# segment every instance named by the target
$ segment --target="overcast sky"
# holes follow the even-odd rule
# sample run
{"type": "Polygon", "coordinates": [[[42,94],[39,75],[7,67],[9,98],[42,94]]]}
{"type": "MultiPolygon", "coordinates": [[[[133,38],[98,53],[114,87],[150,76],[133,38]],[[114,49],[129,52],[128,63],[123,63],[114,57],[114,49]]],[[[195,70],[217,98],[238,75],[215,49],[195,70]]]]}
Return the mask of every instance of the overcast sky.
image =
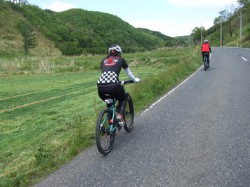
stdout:
{"type": "Polygon", "coordinates": [[[213,25],[214,18],[218,17],[221,10],[228,9],[233,5],[237,7],[237,0],[163,0],[90,0],[92,1],[86,0],[27,0],[30,4],[38,6],[43,9],[50,9],[58,12],[73,8],[79,8],[87,10],[109,13],[117,16],[135,27],[147,28],[154,31],[158,31],[164,34],[172,37],[177,36],[189,35],[195,27],[204,26],[206,30],[213,25]]]}

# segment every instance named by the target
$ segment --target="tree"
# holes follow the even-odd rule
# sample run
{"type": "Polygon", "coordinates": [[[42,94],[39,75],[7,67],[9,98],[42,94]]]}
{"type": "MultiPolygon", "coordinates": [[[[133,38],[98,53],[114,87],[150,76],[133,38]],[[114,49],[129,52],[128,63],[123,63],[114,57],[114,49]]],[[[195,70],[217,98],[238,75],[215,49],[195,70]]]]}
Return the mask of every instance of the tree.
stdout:
{"type": "MultiPolygon", "coordinates": [[[[239,20],[236,13],[239,10],[237,9],[232,5],[231,5],[230,9],[228,8],[224,10],[223,10],[220,12],[221,20],[224,24],[223,24],[225,29],[222,29],[229,33],[230,37],[233,37],[233,33],[235,33],[237,36],[237,31],[236,33],[239,24],[239,20]]],[[[218,22],[218,19],[214,20],[218,22]]]]}
{"type": "Polygon", "coordinates": [[[24,4],[28,4],[28,1],[26,0],[9,0],[12,2],[16,4],[20,4],[20,3],[24,4]]]}
{"type": "Polygon", "coordinates": [[[239,6],[243,6],[241,7],[245,6],[245,7],[250,4],[250,0],[238,0],[237,2],[241,5],[239,6]]]}
{"type": "Polygon", "coordinates": [[[214,25],[220,24],[221,21],[220,16],[218,18],[217,16],[214,20],[214,25]]]}
{"type": "MultiPolygon", "coordinates": [[[[245,33],[244,34],[243,40],[247,41],[248,39],[249,43],[248,45],[250,46],[250,18],[249,14],[250,10],[250,0],[238,0],[237,2],[239,3],[241,20],[242,18],[241,22],[242,20],[245,26],[246,24],[246,28],[247,28],[245,33]]],[[[241,23],[242,25],[242,22],[241,23]]]]}
{"type": "Polygon", "coordinates": [[[21,34],[23,37],[23,45],[25,53],[26,56],[29,53],[29,49],[33,48],[37,46],[37,42],[36,33],[33,28],[32,28],[30,24],[26,23],[20,23],[18,26],[19,29],[21,34]]]}
{"type": "Polygon", "coordinates": [[[201,27],[195,27],[192,31],[191,35],[194,41],[196,41],[197,45],[199,41],[200,43],[202,39],[201,36],[201,31],[202,33],[203,38],[205,36],[206,38],[206,31],[204,27],[203,26],[201,27]]]}

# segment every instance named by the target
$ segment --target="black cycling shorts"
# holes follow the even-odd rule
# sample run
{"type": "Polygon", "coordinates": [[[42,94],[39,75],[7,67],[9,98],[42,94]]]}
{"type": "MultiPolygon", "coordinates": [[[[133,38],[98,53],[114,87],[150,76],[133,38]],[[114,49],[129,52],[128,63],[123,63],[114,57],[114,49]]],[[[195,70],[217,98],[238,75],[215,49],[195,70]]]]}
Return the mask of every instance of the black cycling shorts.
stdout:
{"type": "Polygon", "coordinates": [[[114,98],[120,101],[125,100],[126,100],[126,96],[125,91],[123,86],[119,84],[105,84],[101,85],[97,85],[98,87],[98,91],[99,97],[103,100],[105,100],[107,98],[114,98]]]}

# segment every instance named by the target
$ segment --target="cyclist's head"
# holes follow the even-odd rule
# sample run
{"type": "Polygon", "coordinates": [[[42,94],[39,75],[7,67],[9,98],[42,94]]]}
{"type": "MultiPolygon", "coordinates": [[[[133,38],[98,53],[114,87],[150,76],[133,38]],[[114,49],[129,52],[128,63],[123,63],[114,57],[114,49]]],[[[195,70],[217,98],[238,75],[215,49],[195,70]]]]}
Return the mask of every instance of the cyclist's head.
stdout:
{"type": "Polygon", "coordinates": [[[117,56],[115,55],[117,55],[121,56],[122,52],[122,50],[120,46],[116,44],[112,44],[109,48],[109,54],[117,56]]]}
{"type": "Polygon", "coordinates": [[[208,40],[206,39],[205,38],[204,43],[208,43],[208,40]]]}

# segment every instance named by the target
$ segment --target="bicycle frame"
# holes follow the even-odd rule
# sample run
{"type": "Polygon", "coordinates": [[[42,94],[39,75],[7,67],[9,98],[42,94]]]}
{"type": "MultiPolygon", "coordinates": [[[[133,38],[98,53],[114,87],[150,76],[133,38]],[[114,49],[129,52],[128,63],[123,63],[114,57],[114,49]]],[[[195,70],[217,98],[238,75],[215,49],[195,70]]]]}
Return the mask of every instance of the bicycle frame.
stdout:
{"type": "MultiPolygon", "coordinates": [[[[111,96],[109,97],[104,100],[107,105],[107,107],[101,111],[98,117],[96,124],[95,136],[97,148],[101,154],[105,155],[109,153],[112,149],[114,144],[117,131],[118,128],[119,132],[121,129],[116,119],[118,103],[119,101],[111,96]]],[[[126,97],[129,97],[128,101],[126,101],[129,106],[129,108],[125,108],[125,114],[124,119],[127,115],[128,119],[128,123],[126,123],[126,119],[125,118],[124,128],[127,132],[130,132],[133,126],[134,118],[134,111],[132,99],[129,95],[130,94],[126,93],[126,97]]],[[[134,83],[132,82],[134,81],[131,80],[127,81],[122,81],[120,85],[124,85],[130,83],[134,83]]]]}
{"type": "MultiPolygon", "coordinates": [[[[116,122],[115,124],[116,114],[116,104],[117,100],[113,99],[111,100],[113,100],[113,104],[109,107],[109,110],[112,111],[112,124],[110,124],[110,132],[115,132],[115,131],[117,127],[116,122]]],[[[106,120],[110,120],[108,118],[108,114],[104,120],[106,123],[106,120]]]]}
{"type": "MultiPolygon", "coordinates": [[[[105,101],[106,104],[111,104],[107,102],[106,101],[107,100],[113,100],[113,102],[111,106],[109,108],[112,112],[112,124],[110,124],[110,132],[115,132],[117,128],[116,119],[116,106],[117,100],[113,98],[114,99],[110,98],[109,98],[105,99],[105,101]]],[[[131,80],[127,80],[129,81],[122,81],[121,84],[124,85],[129,83],[133,83],[133,81],[131,80]]],[[[105,123],[108,118],[108,115],[105,119],[105,123]]]]}

